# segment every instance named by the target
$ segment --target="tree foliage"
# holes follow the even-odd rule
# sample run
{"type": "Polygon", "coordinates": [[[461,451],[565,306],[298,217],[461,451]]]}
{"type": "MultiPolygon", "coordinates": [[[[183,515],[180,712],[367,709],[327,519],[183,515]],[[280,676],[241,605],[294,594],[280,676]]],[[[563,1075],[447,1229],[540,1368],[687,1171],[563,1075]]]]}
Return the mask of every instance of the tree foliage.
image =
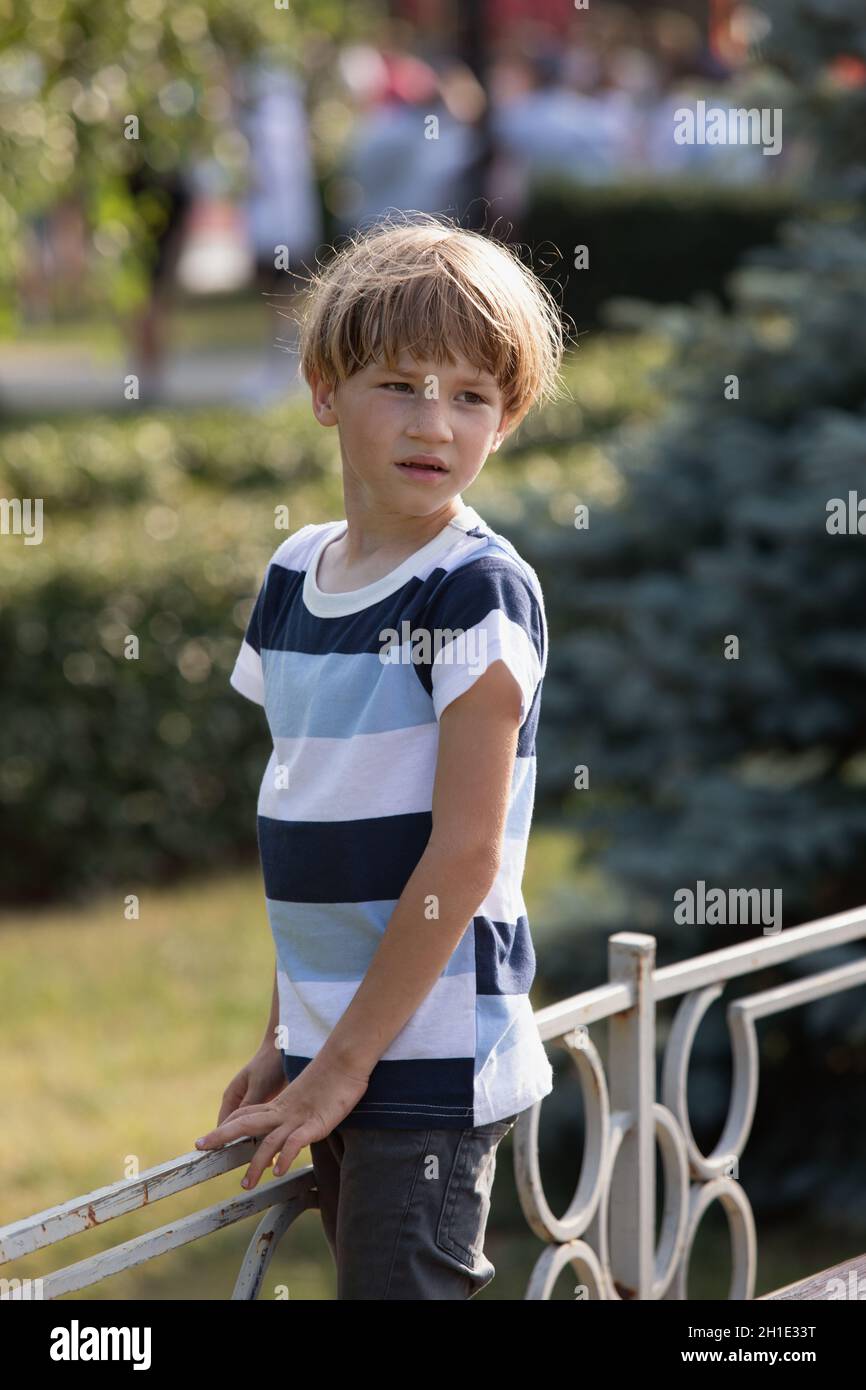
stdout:
{"type": "Polygon", "coordinates": [[[94,298],[103,308],[122,307],[139,295],[154,222],[128,191],[124,176],[140,167],[162,174],[200,157],[213,160],[231,188],[243,185],[247,145],[234,126],[234,96],[240,67],[258,53],[303,70],[313,84],[322,81],[334,41],[346,42],[371,30],[382,7],[376,0],[350,6],[333,0],[244,6],[213,0],[175,5],[156,0],[0,0],[0,227],[5,251],[0,275],[7,294],[7,322],[14,309],[12,290],[26,253],[26,223],[71,195],[81,199],[95,243],[94,298]]]}
{"type": "MultiPolygon", "coordinates": [[[[590,508],[588,528],[552,527],[540,502],[510,534],[539,571],[547,598],[551,645],[539,747],[540,809],[564,811],[623,899],[622,916],[605,927],[654,931],[662,961],[698,954],[761,934],[762,925],[677,926],[674,893],[686,886],[782,889],[782,927],[866,903],[866,244],[863,88],[859,60],[866,55],[866,12],[853,0],[767,1],[774,24],[763,53],[799,84],[784,115],[810,127],[820,153],[809,192],[814,212],[783,226],[777,245],[750,252],[732,278],[729,313],[710,296],[691,307],[620,302],[609,309],[613,321],[667,333],[676,348],[657,381],[665,409],[650,425],[620,430],[608,451],[623,485],[616,505],[590,508]],[[572,771],[579,763],[589,767],[589,789],[573,790],[572,771]]],[[[852,1173],[866,1151],[866,1126],[850,1098],[862,1090],[864,1035],[862,994],[850,989],[786,1014],[761,1069],[762,1100],[749,1154],[749,1196],[764,1212],[806,1200],[823,1219],[866,1227],[866,1203],[852,1173]]],[[[730,1044],[719,1004],[700,1028],[691,1075],[692,1114],[705,1152],[716,1140],[728,1105],[730,1044]]],[[[596,983],[573,942],[581,904],[564,905],[561,950],[545,952],[541,965],[550,998],[596,983]]],[[[773,984],[857,957],[853,946],[799,959],[773,972],[773,984]]],[[[725,1000],[755,987],[755,977],[726,989],[725,1000]]]]}

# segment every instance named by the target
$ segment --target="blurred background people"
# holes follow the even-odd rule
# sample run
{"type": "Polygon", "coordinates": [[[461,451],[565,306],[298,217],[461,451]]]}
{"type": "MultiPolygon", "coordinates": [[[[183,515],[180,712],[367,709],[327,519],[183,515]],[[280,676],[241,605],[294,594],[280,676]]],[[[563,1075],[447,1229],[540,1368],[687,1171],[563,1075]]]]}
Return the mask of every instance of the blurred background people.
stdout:
{"type": "Polygon", "coordinates": [[[291,319],[278,317],[275,311],[286,307],[303,280],[304,267],[311,264],[323,235],[323,218],[311,152],[306,96],[301,79],[285,65],[266,55],[246,66],[239,76],[238,123],[249,145],[249,188],[242,207],[255,267],[254,288],[263,305],[266,352],[264,365],[240,383],[239,395],[263,404],[286,391],[291,368],[284,354],[274,350],[275,332],[291,334],[291,319]]]}
{"type": "Polygon", "coordinates": [[[139,379],[140,400],[144,403],[160,400],[164,389],[165,358],[169,329],[169,317],[177,286],[176,274],[184,238],[187,216],[194,198],[190,171],[179,167],[160,172],[142,162],[126,176],[128,187],[152,233],[151,258],[146,268],[147,290],[145,303],[132,314],[129,325],[130,337],[131,370],[139,379]]]}
{"type": "Polygon", "coordinates": [[[577,90],[562,56],[547,51],[531,56],[515,55],[500,62],[494,71],[492,127],[497,159],[497,178],[507,179],[511,192],[517,192],[521,208],[526,199],[530,177],[554,174],[579,182],[606,183],[618,178],[631,163],[633,155],[628,97],[617,95],[612,101],[597,91],[587,94],[577,90]]]}
{"type": "Polygon", "coordinates": [[[389,208],[457,213],[465,175],[479,151],[479,139],[471,124],[453,113],[446,101],[440,77],[431,64],[408,52],[381,51],[358,45],[342,52],[339,67],[359,113],[341,167],[343,198],[336,218],[340,232],[365,225],[389,208]]]}

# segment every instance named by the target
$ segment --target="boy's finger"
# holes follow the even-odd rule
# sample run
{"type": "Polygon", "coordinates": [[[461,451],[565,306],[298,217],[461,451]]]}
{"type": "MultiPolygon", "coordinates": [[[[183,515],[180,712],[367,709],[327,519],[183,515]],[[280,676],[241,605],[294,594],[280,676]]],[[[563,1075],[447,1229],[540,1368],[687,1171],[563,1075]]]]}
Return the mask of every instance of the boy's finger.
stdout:
{"type": "Polygon", "coordinates": [[[284,1141],[282,1136],[285,1130],[281,1129],[272,1132],[260,1145],[241,1184],[245,1188],[249,1190],[255,1187],[266,1167],[270,1166],[274,1156],[281,1148],[284,1141]]]}
{"type": "Polygon", "coordinates": [[[224,1131],[222,1126],[211,1133],[200,1138],[195,1141],[195,1147],[200,1150],[217,1148],[225,1146],[233,1138],[238,1136],[224,1131]]]}
{"type": "Polygon", "coordinates": [[[278,1162],[274,1167],[274,1176],[282,1176],[288,1172],[297,1155],[312,1142],[316,1139],[317,1135],[316,1127],[310,1123],[297,1127],[288,1134],[281,1150],[278,1162]]]}
{"type": "Polygon", "coordinates": [[[209,1133],[195,1141],[195,1147],[200,1149],[204,1148],[221,1147],[234,1139],[244,1135],[252,1136],[265,1130],[268,1126],[258,1117],[246,1115],[240,1115],[231,1118],[209,1133]]]}
{"type": "MultiPolygon", "coordinates": [[[[229,1113],[215,1129],[195,1141],[195,1147],[200,1148],[212,1147],[213,1141],[217,1141],[217,1146],[228,1141],[221,1137],[227,1132],[226,1127],[240,1118],[246,1122],[262,1117],[262,1113],[272,1108],[265,1104],[239,1106],[229,1113]]],[[[256,1133],[265,1131],[249,1128],[240,1132],[256,1133]]]]}
{"type": "Polygon", "coordinates": [[[236,1105],[221,1113],[218,1119],[216,1129],[211,1133],[216,1133],[225,1123],[237,1117],[240,1112],[244,1109],[243,1105],[236,1105]]]}
{"type": "Polygon", "coordinates": [[[243,1104],[234,1108],[223,1117],[218,1123],[218,1128],[239,1116],[246,1116],[252,1114],[258,1114],[269,1108],[267,1104],[243,1104]]]}
{"type": "Polygon", "coordinates": [[[296,1142],[293,1135],[286,1139],[281,1148],[278,1161],[274,1165],[274,1177],[281,1177],[289,1171],[295,1159],[305,1144],[296,1142]]]}

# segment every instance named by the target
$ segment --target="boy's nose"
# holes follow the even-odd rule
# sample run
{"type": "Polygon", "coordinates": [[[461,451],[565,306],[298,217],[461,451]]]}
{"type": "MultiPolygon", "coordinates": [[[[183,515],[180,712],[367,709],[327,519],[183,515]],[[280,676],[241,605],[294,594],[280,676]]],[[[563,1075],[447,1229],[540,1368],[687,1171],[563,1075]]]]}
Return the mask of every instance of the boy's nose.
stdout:
{"type": "Polygon", "coordinates": [[[412,439],[439,440],[450,440],[452,436],[451,428],[447,418],[447,414],[440,401],[430,400],[419,404],[417,416],[412,427],[406,430],[408,435],[412,439]]]}

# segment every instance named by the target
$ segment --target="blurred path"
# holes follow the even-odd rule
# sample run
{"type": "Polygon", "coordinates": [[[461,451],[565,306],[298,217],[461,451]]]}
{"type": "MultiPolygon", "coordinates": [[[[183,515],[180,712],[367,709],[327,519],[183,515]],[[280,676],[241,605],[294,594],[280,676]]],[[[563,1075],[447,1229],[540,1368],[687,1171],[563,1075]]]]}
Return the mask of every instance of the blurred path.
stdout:
{"type": "Polygon", "coordinates": [[[297,357],[275,349],[269,353],[249,349],[237,351],[169,353],[161,387],[149,392],[146,381],[141,383],[140,403],[124,400],[124,378],[132,369],[123,360],[111,361],[100,358],[86,347],[4,343],[0,345],[0,411],[4,414],[82,410],[127,411],[145,405],[194,408],[231,405],[259,408],[307,389],[297,375],[297,357]]]}

